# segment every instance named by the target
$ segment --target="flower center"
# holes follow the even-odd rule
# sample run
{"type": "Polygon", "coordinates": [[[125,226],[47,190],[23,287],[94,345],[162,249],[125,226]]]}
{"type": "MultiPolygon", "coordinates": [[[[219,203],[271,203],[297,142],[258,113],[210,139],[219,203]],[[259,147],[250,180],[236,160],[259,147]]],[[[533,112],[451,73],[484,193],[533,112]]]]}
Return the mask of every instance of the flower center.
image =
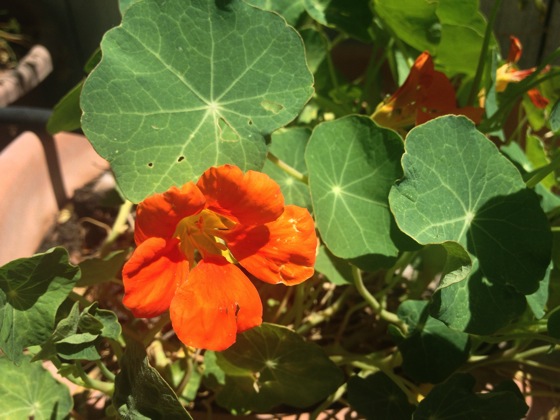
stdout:
{"type": "Polygon", "coordinates": [[[194,266],[195,260],[196,250],[203,259],[210,255],[227,255],[229,253],[227,247],[222,239],[223,232],[228,230],[236,225],[233,221],[210,210],[204,209],[200,213],[183,218],[178,224],[174,235],[180,239],[180,248],[192,267],[194,266]]]}

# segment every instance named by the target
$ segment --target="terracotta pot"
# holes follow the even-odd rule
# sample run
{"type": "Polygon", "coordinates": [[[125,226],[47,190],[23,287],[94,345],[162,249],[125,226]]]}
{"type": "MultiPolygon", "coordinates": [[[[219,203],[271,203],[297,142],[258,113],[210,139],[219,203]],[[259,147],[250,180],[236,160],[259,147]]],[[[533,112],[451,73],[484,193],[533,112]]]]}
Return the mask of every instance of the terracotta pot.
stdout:
{"type": "Polygon", "coordinates": [[[14,259],[33,255],[50,227],[54,224],[59,210],[77,190],[100,175],[109,168],[108,163],[98,155],[84,136],[70,133],[60,133],[53,136],[44,135],[40,137],[33,132],[24,132],[11,142],[0,154],[0,167],[2,171],[0,178],[0,266],[14,259]]]}

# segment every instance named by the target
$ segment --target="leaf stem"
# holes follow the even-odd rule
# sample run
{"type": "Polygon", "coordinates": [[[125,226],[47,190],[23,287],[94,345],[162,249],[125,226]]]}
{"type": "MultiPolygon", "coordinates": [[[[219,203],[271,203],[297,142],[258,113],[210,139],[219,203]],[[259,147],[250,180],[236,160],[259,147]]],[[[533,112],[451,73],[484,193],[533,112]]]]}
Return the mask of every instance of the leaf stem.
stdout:
{"type": "Polygon", "coordinates": [[[95,361],[95,362],[97,366],[100,370],[101,372],[109,381],[114,382],[115,378],[115,374],[109,370],[105,364],[99,360],[95,361]]]}
{"type": "Polygon", "coordinates": [[[160,317],[153,325],[151,329],[144,335],[142,341],[145,347],[149,345],[155,337],[170,321],[170,317],[169,312],[164,312],[160,317]]]}
{"type": "Polygon", "coordinates": [[[526,182],[527,188],[533,188],[548,175],[560,167],[560,153],[558,153],[551,162],[546,165],[541,167],[533,172],[533,174],[526,182]]]}
{"type": "Polygon", "coordinates": [[[297,170],[280,159],[272,153],[268,151],[267,159],[270,161],[282,170],[297,180],[305,184],[308,184],[308,177],[297,170]]]}
{"type": "Polygon", "coordinates": [[[108,236],[105,239],[100,249],[100,257],[104,257],[110,252],[111,248],[116,240],[127,228],[127,221],[133,206],[132,202],[126,199],[123,204],[120,205],[119,211],[108,236]]]}
{"type": "Polygon", "coordinates": [[[377,299],[368,291],[364,284],[360,269],[354,265],[351,265],[354,284],[358,292],[380,318],[398,327],[402,331],[406,333],[407,329],[406,324],[399,319],[397,315],[384,309],[377,299]]]}
{"type": "Polygon", "coordinates": [[[97,390],[109,396],[112,396],[114,391],[114,384],[101,381],[91,378],[84,370],[80,362],[76,360],[74,364],[76,366],[80,379],[84,382],[84,386],[88,388],[97,390]]]}
{"type": "Polygon", "coordinates": [[[495,0],[495,1],[488,20],[482,45],[475,75],[469,96],[467,101],[467,105],[476,105],[475,100],[477,99],[480,88],[480,85],[488,54],[488,48],[493,30],[493,26],[502,2],[502,0],[495,0]]]}

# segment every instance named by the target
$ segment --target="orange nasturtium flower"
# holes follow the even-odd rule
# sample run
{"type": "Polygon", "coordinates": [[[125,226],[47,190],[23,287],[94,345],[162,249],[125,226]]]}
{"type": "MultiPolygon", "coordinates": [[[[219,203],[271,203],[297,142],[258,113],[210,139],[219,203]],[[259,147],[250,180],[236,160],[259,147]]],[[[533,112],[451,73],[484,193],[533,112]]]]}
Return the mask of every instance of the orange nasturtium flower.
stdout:
{"type": "Polygon", "coordinates": [[[420,124],[439,116],[450,114],[466,115],[477,124],[481,121],[483,114],[483,108],[467,106],[458,109],[457,105],[455,89],[444,73],[435,70],[431,55],[427,52],[423,52],[416,60],[404,84],[391,96],[386,100],[379,104],[371,118],[381,126],[398,129],[420,124]]]}
{"type": "Polygon", "coordinates": [[[225,165],[208,169],[196,183],[188,182],[180,188],[172,187],[165,192],[150,196],[138,205],[135,232],[135,240],[137,247],[123,269],[123,277],[125,292],[123,302],[136,317],[155,317],[169,309],[172,325],[179,339],[186,345],[218,351],[228,348],[236,341],[236,334],[261,324],[263,308],[257,290],[245,273],[234,262],[262,281],[273,284],[295,285],[313,276],[317,241],[313,219],[307,210],[298,206],[286,205],[278,184],[266,175],[255,171],[244,173],[236,166],[225,165]]]}
{"type": "MultiPolygon", "coordinates": [[[[517,70],[516,65],[521,57],[522,51],[522,46],[519,40],[515,36],[510,36],[510,48],[507,59],[505,64],[498,68],[496,72],[496,79],[495,86],[496,92],[503,92],[509,83],[517,83],[536,71],[535,67],[524,70],[517,70]]],[[[534,88],[527,91],[529,98],[536,107],[542,109],[548,105],[549,101],[542,95],[538,89],[534,88]]],[[[545,71],[549,69],[546,67],[545,71]]]]}

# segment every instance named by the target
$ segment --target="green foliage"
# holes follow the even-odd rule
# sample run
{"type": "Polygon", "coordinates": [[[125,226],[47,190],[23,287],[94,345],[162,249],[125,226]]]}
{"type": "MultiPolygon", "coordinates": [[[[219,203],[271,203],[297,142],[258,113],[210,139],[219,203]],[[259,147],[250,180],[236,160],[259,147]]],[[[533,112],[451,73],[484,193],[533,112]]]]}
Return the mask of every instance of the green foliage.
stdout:
{"type": "Polygon", "coordinates": [[[62,420],[67,418],[73,405],[72,397],[67,387],[53,378],[51,374],[38,363],[31,363],[29,357],[23,357],[19,366],[14,365],[7,357],[0,357],[0,369],[2,376],[0,383],[0,417],[4,419],[41,419],[62,420]]]}
{"type": "Polygon", "coordinates": [[[388,207],[387,194],[392,185],[402,174],[400,160],[403,150],[402,141],[395,132],[378,127],[370,118],[358,116],[350,116],[330,122],[322,123],[314,129],[305,153],[305,158],[309,173],[309,182],[316,221],[323,240],[333,254],[341,258],[356,258],[373,254],[385,257],[395,257],[398,252],[396,241],[399,235],[388,207]]]}
{"type": "Polygon", "coordinates": [[[217,402],[222,406],[238,413],[253,411],[262,412],[283,404],[295,407],[308,407],[328,396],[342,383],[343,377],[342,373],[328,358],[320,347],[312,343],[305,343],[301,336],[284,327],[272,324],[264,324],[240,335],[236,344],[221,353],[207,353],[205,360],[207,370],[205,375],[213,375],[217,384],[217,402]]]}
{"type": "Polygon", "coordinates": [[[414,419],[455,419],[460,412],[462,418],[469,420],[475,420],[489,418],[503,420],[523,419],[529,407],[525,403],[517,387],[512,381],[503,383],[497,386],[491,391],[487,393],[474,393],[472,389],[475,383],[474,377],[464,374],[457,374],[444,383],[435,387],[431,393],[421,402],[414,414],[414,419]]]}
{"type": "Polygon", "coordinates": [[[155,369],[149,364],[145,350],[141,343],[129,341],[124,355],[121,360],[121,370],[115,379],[115,391],[113,403],[121,417],[127,419],[157,419],[192,420],[191,416],[187,413],[178,400],[175,393],[155,369]]]}
{"type": "Polygon", "coordinates": [[[233,163],[245,170],[262,168],[266,155],[265,136],[294,119],[312,93],[312,78],[306,67],[303,44],[298,34],[277,15],[249,6],[240,0],[225,2],[191,1],[188,5],[181,0],[153,1],[138,2],[129,7],[120,26],[109,31],[102,42],[103,58],[84,84],[81,104],[83,111],[82,128],[98,152],[110,162],[124,195],[134,203],[157,191],[164,191],[172,185],[180,185],[201,175],[208,167],[226,163],[233,163]]]}
{"type": "MultiPolygon", "coordinates": [[[[309,411],[312,419],[328,408],[333,418],[341,408],[368,419],[516,419],[525,417],[529,391],[535,404],[540,403],[537,385],[546,384],[551,396],[560,396],[560,383],[554,378],[560,341],[560,156],[557,139],[560,129],[558,51],[543,60],[519,82],[508,79],[518,68],[497,45],[476,0],[399,0],[119,0],[123,23],[108,32],[83,70],[89,75],[58,103],[47,127],[51,133],[82,128],[94,147],[109,162],[125,201],[100,250],[90,249],[75,267],[62,247],[0,266],[0,362],[0,418],[66,418],[73,405],[67,390],[40,366],[48,360],[66,380],[107,396],[106,415],[129,419],[191,419],[185,407],[238,414],[309,411]],[[188,335],[190,327],[160,311],[156,319],[136,319],[122,304],[122,269],[135,246],[131,203],[197,179],[207,168],[227,163],[266,173],[279,184],[287,204],[307,208],[314,218],[319,238],[314,277],[293,287],[254,282],[264,305],[263,324],[238,334],[236,344],[221,352],[189,348],[174,335],[173,327],[188,335]],[[475,103],[483,107],[484,117],[475,123],[463,116],[443,115],[475,103]],[[424,50],[430,53],[438,73],[416,60],[424,50]],[[513,380],[526,372],[523,395],[513,380]],[[533,102],[537,93],[546,98],[540,105],[533,102]]],[[[272,223],[254,236],[270,244],[259,263],[289,251],[272,223]]],[[[145,250],[130,263],[153,259],[150,274],[156,283],[168,260],[145,250]]],[[[230,287],[230,279],[213,279],[217,295],[230,287]]],[[[178,270],[167,297],[187,278],[178,270]]],[[[223,306],[208,304],[204,311],[224,311],[223,306]]],[[[166,211],[152,222],[166,226],[166,211]]],[[[220,238],[213,248],[227,247],[220,238]]],[[[299,264],[296,252],[289,264],[299,264]]]]}
{"type": "Polygon", "coordinates": [[[45,253],[12,261],[0,268],[0,347],[6,356],[17,364],[23,359],[23,351],[26,347],[40,344],[49,337],[54,328],[55,316],[58,308],[68,295],[79,278],[79,268],[69,264],[67,252],[61,248],[53,248],[45,253]]]}
{"type": "Polygon", "coordinates": [[[348,382],[348,398],[351,405],[359,413],[369,419],[382,418],[396,420],[409,420],[415,408],[408,402],[407,397],[397,385],[384,373],[379,372],[363,378],[356,376],[351,377],[348,382]]]}

